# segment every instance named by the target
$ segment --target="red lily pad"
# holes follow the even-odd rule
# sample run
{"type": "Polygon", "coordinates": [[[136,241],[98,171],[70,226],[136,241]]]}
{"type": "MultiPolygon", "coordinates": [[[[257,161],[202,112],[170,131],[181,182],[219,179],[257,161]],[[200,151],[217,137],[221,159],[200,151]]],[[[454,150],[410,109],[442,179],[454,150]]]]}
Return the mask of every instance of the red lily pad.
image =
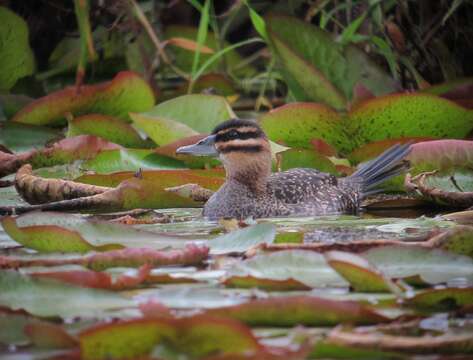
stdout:
{"type": "Polygon", "coordinates": [[[343,301],[307,296],[293,296],[291,297],[281,297],[259,300],[254,300],[238,305],[233,306],[207,310],[207,314],[232,317],[253,326],[280,326],[287,327],[299,325],[312,326],[330,326],[337,325],[341,323],[364,324],[370,324],[388,321],[388,319],[368,306],[354,301],[343,301]]]}
{"type": "Polygon", "coordinates": [[[71,137],[79,135],[93,135],[123,146],[130,148],[145,148],[154,147],[154,143],[148,140],[144,140],[132,126],[115,117],[101,114],[89,114],[77,117],[69,121],[67,136],[71,137]]]}
{"type": "Polygon", "coordinates": [[[280,142],[287,146],[304,148],[308,149],[312,148],[311,140],[323,138],[325,142],[339,150],[349,148],[350,142],[344,131],[344,124],[338,113],[325,105],[312,103],[291,103],[275,109],[264,115],[260,119],[260,123],[263,129],[271,140],[276,142],[280,142]]]}
{"type": "Polygon", "coordinates": [[[151,269],[149,265],[144,265],[132,274],[126,273],[113,278],[111,274],[103,272],[90,271],[84,270],[49,271],[43,272],[37,272],[29,273],[30,276],[40,278],[50,278],[84,287],[93,288],[97,288],[113,290],[121,290],[136,287],[144,282],[147,278],[151,269]]]}
{"type": "Polygon", "coordinates": [[[99,113],[117,117],[125,121],[129,121],[128,113],[146,111],[150,109],[154,103],[154,97],[153,92],[149,85],[139,76],[132,72],[127,71],[120,73],[111,81],[94,85],[82,85],[78,94],[76,87],[69,87],[53,93],[32,102],[15,114],[11,121],[36,125],[53,125],[63,123],[66,114],[70,113],[76,116],[89,113],[99,113]]]}
{"type": "Polygon", "coordinates": [[[170,250],[156,250],[148,248],[133,248],[109,251],[102,253],[98,253],[82,256],[59,257],[55,254],[54,257],[42,257],[36,258],[16,256],[0,256],[0,268],[13,268],[33,266],[50,266],[73,265],[80,265],[96,271],[100,271],[114,267],[140,267],[144,265],[149,265],[154,267],[175,265],[173,266],[200,265],[208,256],[209,251],[208,247],[189,244],[182,249],[170,250]]]}
{"type": "Polygon", "coordinates": [[[72,348],[76,347],[78,344],[78,340],[74,337],[66,332],[64,328],[58,325],[50,323],[44,322],[34,322],[26,325],[24,331],[36,346],[43,348],[59,349],[72,348]]]}
{"type": "MultiPolygon", "coordinates": [[[[412,137],[410,138],[388,139],[384,140],[376,141],[366,144],[352,151],[347,157],[351,162],[356,163],[360,163],[372,159],[376,157],[389,148],[397,144],[414,143],[429,141],[433,138],[419,137],[412,137]]],[[[410,158],[412,158],[412,149],[411,151],[410,158]]]]}

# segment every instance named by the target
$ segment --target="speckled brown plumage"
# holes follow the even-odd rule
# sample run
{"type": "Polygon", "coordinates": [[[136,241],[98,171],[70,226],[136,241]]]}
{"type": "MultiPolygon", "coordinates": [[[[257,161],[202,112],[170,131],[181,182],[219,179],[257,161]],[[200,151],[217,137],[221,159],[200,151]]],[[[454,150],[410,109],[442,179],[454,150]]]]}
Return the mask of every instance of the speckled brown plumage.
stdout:
{"type": "Polygon", "coordinates": [[[211,135],[216,150],[226,170],[226,182],[208,201],[204,206],[203,215],[212,219],[226,217],[235,218],[289,216],[305,216],[347,213],[355,213],[359,210],[361,199],[368,194],[377,192],[377,185],[405,170],[406,164],[403,160],[409,151],[409,145],[397,145],[391,148],[374,160],[366,164],[349,177],[341,178],[312,169],[304,168],[293,169],[283,172],[271,173],[271,155],[269,143],[264,133],[256,123],[248,120],[233,119],[219,125],[211,135]]]}

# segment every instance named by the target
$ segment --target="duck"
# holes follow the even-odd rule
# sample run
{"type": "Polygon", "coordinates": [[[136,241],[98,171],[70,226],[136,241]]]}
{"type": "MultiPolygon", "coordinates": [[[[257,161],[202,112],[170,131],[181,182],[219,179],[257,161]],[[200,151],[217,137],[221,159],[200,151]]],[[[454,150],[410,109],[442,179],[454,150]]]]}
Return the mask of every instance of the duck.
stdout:
{"type": "Polygon", "coordinates": [[[175,153],[202,156],[217,156],[222,163],[226,174],[225,183],[206,202],[203,209],[203,216],[210,219],[233,218],[239,219],[302,216],[316,216],[340,214],[357,214],[361,208],[361,202],[366,196],[382,191],[379,187],[381,183],[406,171],[409,165],[405,159],[411,149],[409,144],[393,146],[374,159],[363,164],[351,176],[339,177],[311,168],[296,168],[281,172],[272,172],[272,157],[269,139],[256,121],[234,118],[223,122],[216,126],[212,133],[195,144],[179,147],[175,153]]]}

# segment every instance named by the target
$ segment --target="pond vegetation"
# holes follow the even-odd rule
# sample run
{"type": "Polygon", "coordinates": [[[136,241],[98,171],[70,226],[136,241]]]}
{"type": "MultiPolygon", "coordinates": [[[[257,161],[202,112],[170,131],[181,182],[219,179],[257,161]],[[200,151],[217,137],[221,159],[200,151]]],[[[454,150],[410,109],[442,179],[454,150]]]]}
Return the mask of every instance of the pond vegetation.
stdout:
{"type": "Polygon", "coordinates": [[[43,0],[36,2],[6,2],[0,8],[0,310],[0,359],[343,359],[468,359],[473,352],[473,90],[471,1],[255,1],[76,1],[43,0]],[[325,216],[211,220],[201,217],[203,203],[226,181],[219,159],[175,153],[178,148],[199,142],[219,124],[231,118],[254,118],[269,137],[274,172],[297,168],[310,168],[345,177],[395,144],[410,144],[409,171],[382,184],[384,192],[364,199],[361,213],[325,216]]]}

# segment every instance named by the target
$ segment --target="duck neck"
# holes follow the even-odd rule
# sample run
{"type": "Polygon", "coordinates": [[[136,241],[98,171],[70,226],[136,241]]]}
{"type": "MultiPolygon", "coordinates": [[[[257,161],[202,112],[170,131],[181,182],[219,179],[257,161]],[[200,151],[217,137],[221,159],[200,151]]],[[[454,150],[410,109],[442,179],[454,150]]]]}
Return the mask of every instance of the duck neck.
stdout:
{"type": "Polygon", "coordinates": [[[239,156],[238,159],[224,159],[223,163],[226,171],[226,181],[229,183],[238,183],[246,187],[257,196],[265,192],[267,188],[268,179],[271,174],[271,154],[262,153],[255,156],[239,156]]]}

